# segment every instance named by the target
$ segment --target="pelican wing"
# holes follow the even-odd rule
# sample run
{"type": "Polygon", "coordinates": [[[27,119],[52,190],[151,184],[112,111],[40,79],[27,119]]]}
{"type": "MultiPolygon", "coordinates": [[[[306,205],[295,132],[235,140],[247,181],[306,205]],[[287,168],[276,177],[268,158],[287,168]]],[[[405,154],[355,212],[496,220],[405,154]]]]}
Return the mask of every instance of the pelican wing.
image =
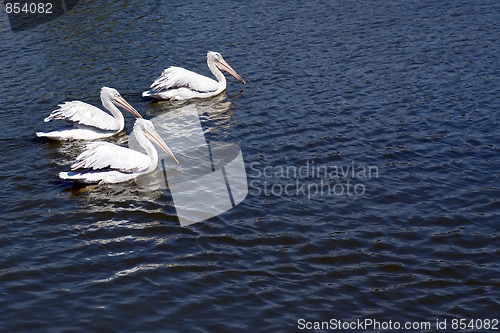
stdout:
{"type": "Polygon", "coordinates": [[[100,142],[92,142],[88,144],[83,152],[78,156],[76,160],[71,166],[72,171],[79,169],[91,169],[95,170],[112,169],[127,173],[140,172],[148,169],[151,163],[151,159],[146,155],[134,150],[112,144],[113,143],[98,141],[100,142]]]}
{"type": "Polygon", "coordinates": [[[79,101],[71,101],[58,105],[59,109],[53,111],[49,116],[44,119],[45,122],[61,119],[73,124],[79,124],[96,128],[108,131],[115,131],[119,130],[119,124],[111,115],[92,105],[79,101]]]}
{"type": "Polygon", "coordinates": [[[218,86],[218,82],[210,78],[179,67],[171,66],[163,71],[161,75],[156,79],[150,87],[154,93],[156,93],[165,90],[184,88],[200,92],[208,92],[217,90],[218,86]]]}

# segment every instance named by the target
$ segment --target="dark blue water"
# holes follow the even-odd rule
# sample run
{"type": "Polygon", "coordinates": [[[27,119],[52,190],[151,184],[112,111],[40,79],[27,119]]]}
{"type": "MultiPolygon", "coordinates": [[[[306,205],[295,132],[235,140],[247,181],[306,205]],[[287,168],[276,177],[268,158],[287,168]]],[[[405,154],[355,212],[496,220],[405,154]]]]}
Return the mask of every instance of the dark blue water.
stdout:
{"type": "MultiPolygon", "coordinates": [[[[319,1],[188,3],[181,1],[84,1],[80,2],[65,15],[29,30],[12,33],[3,6],[0,18],[0,202],[0,281],[1,327],[6,332],[268,332],[315,331],[301,328],[299,320],[315,321],[375,319],[388,322],[432,322],[432,328],[412,331],[436,331],[436,320],[446,321],[450,331],[453,319],[500,319],[500,247],[500,132],[498,111],[500,107],[500,4],[496,1],[319,1]],[[207,110],[200,118],[207,139],[239,144],[245,161],[249,190],[245,201],[223,215],[186,227],[180,227],[169,191],[144,190],[132,184],[78,188],[56,176],[66,170],[83,147],[83,143],[55,143],[35,138],[35,131],[53,128],[42,119],[61,102],[76,99],[99,105],[99,87],[113,86],[149,120],[177,109],[179,105],[146,101],[140,95],[167,66],[176,65],[209,75],[204,58],[208,50],[219,51],[247,82],[246,86],[229,77],[226,98],[192,103],[207,110]]],[[[126,144],[134,120],[126,114],[126,131],[110,141],[126,144]]],[[[465,330],[481,331],[476,325],[465,330]]]]}

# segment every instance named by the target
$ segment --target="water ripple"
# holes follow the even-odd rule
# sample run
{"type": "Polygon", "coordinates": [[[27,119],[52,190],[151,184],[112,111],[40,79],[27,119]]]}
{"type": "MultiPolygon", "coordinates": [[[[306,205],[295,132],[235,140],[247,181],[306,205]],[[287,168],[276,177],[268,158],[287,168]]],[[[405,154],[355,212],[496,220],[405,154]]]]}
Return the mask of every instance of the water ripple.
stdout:
{"type": "MultiPolygon", "coordinates": [[[[98,6],[82,1],[67,15],[19,34],[10,33],[6,19],[0,17],[0,30],[3,34],[1,75],[0,142],[4,154],[0,176],[3,221],[0,225],[0,277],[5,331],[184,331],[203,332],[266,331],[295,332],[298,318],[316,320],[369,318],[398,321],[456,318],[494,318],[498,312],[498,217],[500,213],[498,159],[500,133],[495,111],[500,107],[498,78],[498,4],[493,1],[466,3],[420,1],[371,3],[346,1],[328,2],[228,2],[206,5],[176,1],[167,3],[105,0],[98,6]],[[34,138],[34,132],[51,126],[42,119],[62,101],[80,99],[99,106],[99,87],[114,86],[145,117],[159,122],[185,108],[197,110],[206,139],[236,143],[241,147],[250,187],[246,200],[226,213],[189,227],[180,227],[170,191],[132,183],[114,186],[83,187],[60,181],[57,174],[67,168],[84,147],[82,143],[52,143],[34,138]],[[228,77],[228,92],[212,100],[181,103],[145,101],[140,94],[169,65],[182,66],[206,75],[205,51],[219,51],[247,82],[245,86],[228,77]],[[313,164],[319,168],[376,167],[376,176],[317,174],[279,174],[279,168],[298,168],[313,164]],[[363,194],[311,193],[319,184],[345,186],[347,182],[364,185],[363,194]]],[[[110,141],[126,145],[133,119],[127,114],[125,132],[110,141]]]]}

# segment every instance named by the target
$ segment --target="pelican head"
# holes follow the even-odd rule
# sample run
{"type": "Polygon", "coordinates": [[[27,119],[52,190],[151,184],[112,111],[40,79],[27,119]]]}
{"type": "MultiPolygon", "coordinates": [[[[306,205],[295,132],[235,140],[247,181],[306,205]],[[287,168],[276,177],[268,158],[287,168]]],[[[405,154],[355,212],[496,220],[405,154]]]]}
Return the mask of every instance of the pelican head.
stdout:
{"type": "Polygon", "coordinates": [[[137,118],[134,126],[134,130],[139,133],[142,132],[146,138],[155,144],[159,147],[166,153],[177,163],[180,163],[175,157],[170,149],[161,137],[157,132],[152,122],[148,120],[141,118],[137,118]]]}
{"type": "Polygon", "coordinates": [[[229,64],[225,61],[220,53],[216,52],[209,51],[207,54],[207,63],[209,63],[209,65],[212,61],[218,69],[226,71],[239,81],[245,84],[247,84],[246,83],[229,64]]]}
{"type": "Polygon", "coordinates": [[[132,114],[134,117],[138,118],[142,118],[142,117],[135,108],[130,105],[120,94],[116,89],[107,87],[102,87],[101,90],[101,98],[103,101],[106,100],[111,101],[115,106],[120,107],[132,114]]]}

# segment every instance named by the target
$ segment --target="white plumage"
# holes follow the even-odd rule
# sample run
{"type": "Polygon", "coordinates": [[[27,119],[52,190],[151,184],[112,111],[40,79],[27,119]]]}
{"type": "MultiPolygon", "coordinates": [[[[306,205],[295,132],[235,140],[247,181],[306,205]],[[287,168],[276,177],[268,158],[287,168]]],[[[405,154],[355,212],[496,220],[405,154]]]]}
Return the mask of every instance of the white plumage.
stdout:
{"type": "Polygon", "coordinates": [[[107,142],[92,142],[87,145],[85,149],[71,166],[71,172],[60,172],[59,177],[63,179],[67,179],[86,184],[95,183],[118,183],[133,179],[140,175],[150,173],[156,169],[158,162],[158,154],[151,141],[157,145],[169,155],[171,156],[173,160],[179,163],[167,145],[156,131],[151,121],[138,118],[135,123],[133,132],[140,146],[146,150],[147,155],[132,149],[130,149],[107,142]],[[81,172],[74,172],[80,169],[85,169],[81,172]]]}
{"type": "Polygon", "coordinates": [[[101,100],[104,107],[111,112],[111,115],[92,105],[79,101],[66,102],[59,105],[59,109],[52,112],[49,116],[44,119],[45,122],[56,120],[64,120],[66,125],[57,130],[49,132],[36,132],[37,137],[44,137],[56,140],[93,140],[108,137],[114,135],[123,130],[124,126],[124,118],[122,112],[116,107],[119,106],[126,110],[137,118],[142,118],[140,114],[122,97],[116,89],[105,87],[101,88],[101,100]]]}
{"type": "Polygon", "coordinates": [[[207,98],[218,95],[226,89],[226,79],[220,70],[224,70],[240,81],[246,83],[227,62],[222,57],[220,53],[214,52],[207,52],[207,65],[217,79],[217,81],[207,77],[188,70],[183,68],[172,66],[164,70],[162,73],[150,86],[151,90],[143,92],[143,97],[150,97],[155,99],[178,100],[185,100],[195,98],[207,98]]]}
{"type": "Polygon", "coordinates": [[[100,170],[105,169],[114,169],[125,173],[142,172],[151,167],[152,161],[150,157],[138,151],[133,150],[108,142],[99,141],[89,143],[83,152],[79,155],[77,159],[71,166],[71,170],[84,169],[100,170]]]}

